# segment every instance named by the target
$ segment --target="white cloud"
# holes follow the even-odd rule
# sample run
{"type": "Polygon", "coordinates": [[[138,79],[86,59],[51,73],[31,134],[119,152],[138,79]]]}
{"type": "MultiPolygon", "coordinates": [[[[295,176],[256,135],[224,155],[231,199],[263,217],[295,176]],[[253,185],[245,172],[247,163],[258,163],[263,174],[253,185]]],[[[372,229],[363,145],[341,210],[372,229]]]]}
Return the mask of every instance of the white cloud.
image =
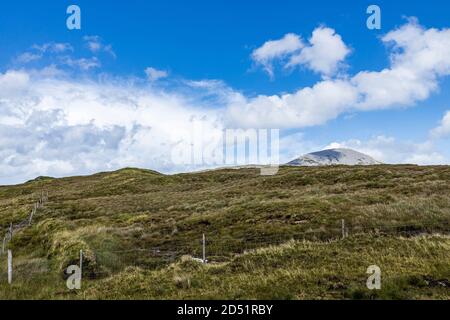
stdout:
{"type": "MultiPolygon", "coordinates": [[[[34,44],[30,50],[21,54],[13,60],[20,66],[28,64],[32,62],[40,61],[39,66],[41,66],[40,73],[45,69],[49,72],[54,71],[59,73],[65,67],[75,68],[83,71],[87,71],[101,67],[101,62],[97,56],[87,57],[77,57],[73,54],[74,49],[70,44],[66,43],[49,42],[41,45],[34,44]],[[50,65],[44,65],[49,62],[50,60],[50,65]]],[[[87,36],[83,38],[87,43],[89,50],[94,53],[103,52],[107,52],[115,57],[115,54],[112,50],[111,46],[107,46],[103,45],[100,38],[95,36],[87,36]]]]}
{"type": "MultiPolygon", "coordinates": [[[[171,92],[144,85],[139,80],[110,78],[95,80],[82,80],[76,77],[24,71],[9,71],[0,75],[0,158],[0,184],[21,182],[40,175],[61,176],[91,173],[103,170],[111,170],[129,166],[146,167],[166,172],[182,171],[186,168],[174,166],[171,160],[171,150],[176,145],[182,145],[191,129],[192,121],[200,119],[216,130],[220,130],[222,123],[215,111],[206,110],[199,104],[179,92],[171,92]]],[[[206,140],[211,138],[206,134],[206,140]]]]}
{"type": "Polygon", "coordinates": [[[425,29],[412,20],[400,28],[390,32],[382,38],[383,42],[392,46],[393,50],[391,57],[391,67],[380,72],[374,72],[362,71],[351,80],[363,97],[357,107],[363,109],[377,109],[389,107],[393,105],[410,105],[428,98],[430,94],[438,89],[438,81],[439,77],[450,75],[450,29],[425,29]]]}
{"type": "Polygon", "coordinates": [[[212,90],[216,89],[220,90],[225,88],[227,86],[226,85],[223,81],[215,79],[206,79],[201,80],[188,80],[184,82],[191,87],[196,88],[212,89],[212,90]]]}
{"type": "Polygon", "coordinates": [[[89,49],[90,50],[95,53],[100,51],[102,48],[102,46],[101,41],[99,36],[86,36],[83,38],[86,42],[89,49]]]}
{"type": "Polygon", "coordinates": [[[336,117],[357,101],[358,93],[353,86],[346,81],[342,80],[326,80],[318,83],[312,87],[303,88],[292,94],[268,96],[263,95],[233,104],[228,109],[228,122],[240,127],[284,128],[306,127],[323,124],[326,121],[336,117]]]}
{"type": "Polygon", "coordinates": [[[92,52],[92,53],[97,54],[101,52],[105,52],[109,54],[114,58],[116,58],[116,55],[113,49],[112,50],[112,45],[107,45],[103,44],[102,39],[98,36],[84,36],[83,39],[86,43],[87,48],[92,52]]]}
{"type": "Polygon", "coordinates": [[[431,136],[434,138],[441,138],[446,137],[450,135],[450,111],[447,111],[441,121],[439,126],[435,128],[431,131],[431,136]]]}
{"type": "Polygon", "coordinates": [[[385,69],[379,72],[360,72],[351,80],[352,84],[356,87],[362,98],[354,106],[361,110],[372,110],[389,108],[395,105],[413,105],[417,101],[422,101],[428,98],[432,91],[437,90],[437,83],[435,78],[425,77],[418,75],[414,69],[409,69],[401,67],[397,67],[392,69],[385,69]]]}
{"type": "Polygon", "coordinates": [[[146,74],[148,79],[153,82],[164,78],[167,78],[169,74],[168,73],[167,71],[163,70],[159,70],[152,67],[149,67],[145,69],[145,74],[146,74]]]}
{"type": "Polygon", "coordinates": [[[409,141],[399,141],[393,137],[377,136],[366,141],[362,141],[357,139],[351,139],[346,141],[334,142],[324,147],[324,149],[333,148],[350,148],[369,155],[375,159],[384,163],[393,164],[400,164],[405,163],[409,164],[428,165],[441,164],[447,161],[444,156],[435,150],[435,147],[431,141],[427,141],[422,143],[418,143],[409,141]]]}
{"type": "Polygon", "coordinates": [[[27,87],[29,83],[30,77],[26,72],[18,71],[11,70],[6,72],[3,74],[0,73],[0,101],[4,101],[10,98],[19,98],[22,93],[27,87]]]}
{"type": "Polygon", "coordinates": [[[71,56],[67,56],[62,58],[61,57],[61,62],[66,65],[72,67],[76,68],[80,68],[81,70],[88,71],[91,69],[93,69],[101,67],[101,63],[97,57],[87,58],[78,58],[80,59],[69,57],[71,56]]]}
{"type": "Polygon", "coordinates": [[[350,52],[350,50],[343,41],[340,35],[336,34],[334,29],[323,27],[321,27],[314,30],[312,36],[309,40],[310,45],[303,48],[298,54],[294,54],[287,65],[289,67],[304,65],[310,69],[326,76],[330,76],[336,73],[340,65],[345,59],[350,52]]]}
{"type": "Polygon", "coordinates": [[[404,163],[409,163],[421,165],[442,165],[448,163],[448,161],[443,155],[438,152],[434,152],[430,153],[414,154],[409,157],[405,157],[404,163]]]}
{"type": "Polygon", "coordinates": [[[279,141],[280,153],[280,163],[284,164],[289,162],[297,158],[302,155],[320,150],[323,146],[313,141],[307,140],[303,132],[299,132],[285,136],[281,136],[279,141]]]}
{"type": "Polygon", "coordinates": [[[279,59],[284,58],[289,55],[296,52],[301,49],[304,45],[301,39],[298,35],[291,33],[285,35],[282,39],[277,40],[273,40],[265,42],[262,46],[258,48],[253,51],[252,56],[253,60],[263,66],[266,72],[272,77],[273,75],[273,68],[272,63],[275,59],[279,59]]]}
{"type": "Polygon", "coordinates": [[[280,60],[286,69],[298,66],[305,66],[310,69],[325,76],[330,76],[336,73],[342,63],[350,52],[340,36],[332,28],[320,27],[314,30],[308,44],[304,44],[300,36],[292,33],[287,34],[281,39],[268,41],[252,52],[252,58],[255,62],[263,66],[266,72],[272,77],[274,76],[273,64],[276,60],[280,60]]]}
{"type": "Polygon", "coordinates": [[[44,54],[49,53],[53,53],[58,54],[63,53],[69,51],[73,51],[73,47],[69,44],[65,43],[59,43],[52,42],[39,45],[33,45],[30,50],[21,54],[15,58],[15,62],[21,64],[27,64],[32,62],[37,61],[43,58],[44,54]]]}
{"type": "MultiPolygon", "coordinates": [[[[324,79],[311,87],[301,88],[295,93],[270,96],[261,95],[255,98],[244,99],[243,106],[235,105],[230,106],[228,112],[229,121],[245,127],[259,126],[281,128],[305,127],[322,124],[347,112],[385,109],[403,106],[408,107],[426,99],[434,92],[438,90],[440,78],[450,74],[450,29],[425,29],[411,19],[407,24],[385,35],[382,40],[392,47],[391,62],[390,67],[380,71],[362,71],[352,77],[347,77],[340,79],[324,79]]],[[[320,67],[316,63],[314,68],[324,70],[332,70],[324,67],[326,63],[320,67]]]]}
{"type": "Polygon", "coordinates": [[[40,54],[26,52],[22,54],[21,54],[16,58],[16,62],[26,64],[31,62],[36,61],[42,58],[42,55],[40,54]]]}
{"type": "MultiPolygon", "coordinates": [[[[41,175],[62,175],[83,174],[128,166],[147,167],[165,172],[184,171],[185,167],[176,167],[170,162],[173,146],[191,147],[185,140],[195,119],[203,120],[212,133],[203,135],[207,142],[215,141],[217,131],[224,127],[265,128],[298,128],[319,125],[344,113],[411,105],[428,97],[439,88],[439,78],[450,74],[450,30],[425,29],[412,21],[388,34],[382,40],[392,45],[391,65],[382,71],[362,71],[354,76],[323,79],[312,86],[282,95],[248,97],[217,80],[186,81],[175,85],[169,90],[154,86],[141,79],[94,78],[90,76],[77,77],[69,70],[58,69],[63,64],[89,71],[100,66],[99,58],[77,58],[58,54],[56,60],[59,64],[36,70],[10,70],[0,74],[0,179],[0,183],[20,182],[41,175]]],[[[353,148],[366,153],[381,161],[396,163],[406,162],[429,163],[446,161],[429,142],[419,143],[397,141],[393,138],[381,136],[367,141],[351,140],[332,144],[353,148]]],[[[286,59],[301,52],[303,46],[299,37],[293,35],[263,46],[254,53],[255,61],[270,69],[275,58],[286,59]]],[[[323,73],[333,70],[333,63],[312,63],[311,57],[306,65],[323,73]]],[[[282,153],[287,157],[294,155],[288,148],[296,146],[292,137],[283,139],[282,153]]],[[[450,116],[446,115],[435,134],[446,134],[450,116]]],[[[67,46],[42,46],[40,50],[67,51],[67,46]]],[[[148,69],[150,78],[161,78],[165,71],[148,69]]],[[[313,151],[311,144],[304,152],[313,151]]],[[[311,41],[310,49],[318,44],[311,41]]],[[[333,61],[342,61],[335,57],[333,61]]]]}
{"type": "Polygon", "coordinates": [[[48,52],[55,53],[61,53],[69,51],[73,51],[73,47],[70,44],[66,43],[61,43],[49,42],[51,43],[47,43],[40,45],[33,45],[32,48],[33,49],[39,52],[44,53],[48,52]]]}

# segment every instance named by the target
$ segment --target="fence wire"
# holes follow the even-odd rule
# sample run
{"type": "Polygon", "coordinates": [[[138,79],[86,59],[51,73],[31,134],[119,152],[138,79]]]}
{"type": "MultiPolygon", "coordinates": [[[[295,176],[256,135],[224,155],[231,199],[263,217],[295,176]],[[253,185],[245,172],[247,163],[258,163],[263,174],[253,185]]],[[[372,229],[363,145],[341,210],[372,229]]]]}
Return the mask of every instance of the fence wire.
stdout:
{"type": "Polygon", "coordinates": [[[22,230],[27,227],[31,226],[34,217],[38,210],[42,208],[48,200],[48,191],[42,191],[39,196],[37,201],[34,205],[29,215],[26,219],[19,222],[10,224],[9,228],[4,231],[5,233],[0,249],[0,255],[6,254],[6,249],[9,243],[13,238],[14,233],[18,231],[22,230]]]}

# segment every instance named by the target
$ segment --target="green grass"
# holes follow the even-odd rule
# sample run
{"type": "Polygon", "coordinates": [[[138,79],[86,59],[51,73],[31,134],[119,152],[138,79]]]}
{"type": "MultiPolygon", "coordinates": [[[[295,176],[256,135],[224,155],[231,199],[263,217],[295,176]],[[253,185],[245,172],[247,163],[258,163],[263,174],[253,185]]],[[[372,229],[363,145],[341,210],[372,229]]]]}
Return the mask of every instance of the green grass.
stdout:
{"type": "Polygon", "coordinates": [[[276,176],[260,176],[257,169],[223,170],[166,176],[153,171],[130,168],[91,176],[56,179],[44,177],[20,185],[0,187],[0,226],[2,230],[26,218],[41,190],[49,190],[49,202],[36,214],[33,225],[17,232],[8,247],[14,251],[15,277],[12,288],[6,284],[5,257],[0,257],[0,298],[8,299],[127,298],[238,298],[298,299],[309,298],[378,298],[382,299],[411,298],[448,298],[449,240],[446,236],[450,229],[450,167],[382,166],[366,167],[282,168],[276,176]],[[67,292],[63,272],[68,265],[77,263],[80,249],[85,253],[83,291],[67,292]],[[385,274],[382,291],[368,291],[365,287],[365,269],[378,260],[385,274]],[[186,255],[201,257],[200,239],[203,233],[207,236],[210,265],[204,266],[180,257],[186,255]],[[351,237],[339,242],[341,219],[345,219],[351,237]],[[280,245],[243,254],[245,250],[267,247],[271,244],[280,245]]]}
{"type": "Polygon", "coordinates": [[[344,299],[449,299],[449,286],[450,237],[421,237],[410,239],[393,238],[389,237],[360,236],[345,240],[325,243],[305,242],[289,242],[280,246],[261,249],[235,257],[231,262],[218,264],[202,265],[186,258],[161,270],[155,271],[144,271],[138,268],[131,268],[117,275],[94,284],[83,293],[86,298],[127,299],[139,298],[147,299],[344,299]],[[380,266],[382,273],[382,291],[369,291],[366,286],[366,269],[373,264],[380,266]],[[439,279],[444,282],[438,284],[439,279]]]}

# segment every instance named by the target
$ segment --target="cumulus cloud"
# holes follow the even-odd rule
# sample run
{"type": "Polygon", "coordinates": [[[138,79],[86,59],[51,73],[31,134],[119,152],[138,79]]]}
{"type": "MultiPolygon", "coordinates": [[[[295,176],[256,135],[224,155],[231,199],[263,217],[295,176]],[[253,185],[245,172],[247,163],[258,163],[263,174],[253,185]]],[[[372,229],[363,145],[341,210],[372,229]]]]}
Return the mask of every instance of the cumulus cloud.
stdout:
{"type": "Polygon", "coordinates": [[[146,74],[149,81],[155,81],[168,77],[168,72],[164,70],[159,70],[155,68],[151,67],[149,67],[145,69],[145,74],[146,74]]]}
{"type": "Polygon", "coordinates": [[[272,64],[274,60],[279,59],[285,58],[290,55],[298,51],[305,46],[304,45],[301,39],[298,35],[291,33],[285,35],[282,39],[277,40],[273,40],[265,42],[262,46],[254,50],[252,54],[252,59],[257,63],[262,65],[267,73],[272,77],[274,75],[273,70],[272,64]]]}
{"type": "MultiPolygon", "coordinates": [[[[185,142],[194,120],[200,119],[219,132],[222,124],[217,113],[203,108],[198,104],[181,94],[154,88],[132,79],[101,78],[88,80],[71,76],[47,76],[22,70],[23,71],[9,71],[0,75],[0,176],[1,184],[19,182],[41,175],[61,176],[116,169],[128,166],[147,167],[165,172],[182,171],[184,167],[174,167],[171,156],[172,148],[180,144],[190,148],[185,142]]],[[[211,138],[206,134],[206,140],[211,138]]]]}
{"type": "Polygon", "coordinates": [[[312,36],[309,40],[309,45],[304,47],[298,54],[294,54],[287,65],[287,67],[291,67],[304,65],[308,68],[316,72],[325,76],[330,76],[336,73],[341,63],[343,62],[350,52],[350,50],[343,41],[340,35],[336,34],[334,29],[323,27],[321,27],[314,30],[312,36]]]}
{"type": "Polygon", "coordinates": [[[291,33],[285,35],[282,39],[267,41],[260,47],[254,50],[252,54],[252,59],[257,63],[263,66],[265,70],[272,78],[274,74],[273,67],[273,63],[278,60],[283,64],[285,68],[290,68],[298,66],[304,66],[313,71],[326,76],[330,76],[336,73],[341,64],[350,52],[350,51],[339,35],[332,28],[320,27],[314,30],[308,44],[304,43],[299,35],[291,33]]]}
{"type": "MultiPolygon", "coordinates": [[[[450,29],[425,29],[412,19],[403,26],[386,34],[381,40],[392,49],[390,67],[380,71],[361,71],[352,77],[348,76],[340,79],[326,78],[311,87],[302,88],[295,92],[288,94],[268,96],[264,95],[246,99],[243,106],[231,105],[228,111],[229,121],[245,127],[252,127],[257,126],[283,128],[304,127],[322,124],[347,112],[374,110],[413,105],[428,98],[432,93],[438,90],[440,78],[450,75],[450,29]]],[[[327,29],[319,29],[321,33],[327,34],[326,38],[332,38],[336,39],[337,35],[327,29]]],[[[325,64],[316,63],[314,68],[324,71],[333,70],[325,67],[333,64],[325,64]]],[[[314,45],[308,49],[315,50],[314,45]]],[[[315,44],[322,42],[316,39],[315,44]]],[[[343,56],[345,50],[339,56],[343,56]]]]}
{"type": "Polygon", "coordinates": [[[357,101],[358,93],[354,86],[343,80],[326,80],[318,83],[312,87],[303,88],[294,93],[290,94],[267,96],[263,95],[230,105],[228,109],[228,117],[229,123],[242,127],[257,127],[288,128],[305,127],[323,124],[327,120],[337,117],[341,113],[347,110],[349,105],[353,104],[357,101]]]}
{"type": "Polygon", "coordinates": [[[427,141],[419,143],[408,141],[400,141],[393,137],[388,137],[381,135],[372,138],[366,141],[364,141],[357,139],[351,139],[346,141],[334,142],[326,146],[325,149],[332,148],[350,148],[369,155],[375,159],[384,163],[393,164],[409,164],[428,165],[441,164],[447,161],[443,155],[436,151],[435,147],[431,141],[427,141]]]}
{"type": "Polygon", "coordinates": [[[410,105],[428,98],[432,92],[438,90],[438,78],[450,75],[450,29],[426,29],[418,24],[415,20],[412,20],[398,29],[390,32],[382,38],[383,42],[392,47],[391,62],[391,67],[378,72],[363,71],[359,73],[352,79],[352,83],[357,87],[361,95],[361,99],[358,104],[358,109],[376,109],[388,107],[395,105],[410,105]]]}
{"type": "Polygon", "coordinates": [[[26,89],[30,79],[29,74],[19,71],[10,70],[2,74],[0,72],[0,101],[7,101],[7,99],[20,99],[20,96],[26,89]]]}
{"type": "Polygon", "coordinates": [[[445,137],[450,136],[450,111],[447,111],[444,116],[440,122],[440,125],[432,130],[431,133],[432,138],[441,138],[445,137]]]}
{"type": "MultiPolygon", "coordinates": [[[[128,166],[147,167],[165,172],[184,171],[186,167],[174,166],[171,155],[174,148],[191,148],[188,137],[194,121],[202,120],[209,131],[203,135],[205,142],[214,146],[222,128],[298,128],[319,125],[348,112],[363,111],[411,105],[427,98],[439,88],[439,79],[450,74],[450,30],[426,29],[411,20],[403,26],[385,35],[382,39],[391,49],[390,66],[380,71],[362,71],[353,76],[326,77],[309,87],[301,88],[295,92],[269,96],[263,95],[249,97],[229,87],[221,80],[185,81],[169,87],[156,87],[143,79],[127,78],[97,77],[73,70],[59,70],[62,65],[88,71],[101,66],[97,56],[89,58],[78,58],[68,55],[69,46],[43,46],[34,50],[59,51],[55,63],[39,69],[8,70],[0,75],[0,183],[20,182],[41,175],[57,176],[89,173],[128,166]]],[[[275,59],[283,58],[286,63],[306,49],[311,49],[302,60],[304,65],[324,75],[337,70],[331,61],[343,62],[345,50],[332,58],[311,54],[329,40],[337,44],[340,37],[330,29],[322,28],[311,37],[309,44],[304,45],[299,36],[292,35],[265,44],[254,52],[253,59],[270,70],[275,59]],[[312,56],[323,59],[314,62],[312,56]]],[[[366,153],[381,161],[392,163],[408,162],[431,163],[445,160],[430,143],[418,143],[397,141],[393,138],[381,136],[367,141],[352,140],[334,143],[333,146],[346,146],[366,153]]],[[[448,134],[448,113],[434,132],[438,135],[448,134]]],[[[292,155],[288,149],[294,145],[291,138],[283,138],[282,152],[287,157],[292,155]]],[[[165,77],[164,71],[148,68],[150,79],[165,77]]],[[[91,44],[90,51],[102,50],[95,46],[95,39],[84,39],[91,44]]]]}

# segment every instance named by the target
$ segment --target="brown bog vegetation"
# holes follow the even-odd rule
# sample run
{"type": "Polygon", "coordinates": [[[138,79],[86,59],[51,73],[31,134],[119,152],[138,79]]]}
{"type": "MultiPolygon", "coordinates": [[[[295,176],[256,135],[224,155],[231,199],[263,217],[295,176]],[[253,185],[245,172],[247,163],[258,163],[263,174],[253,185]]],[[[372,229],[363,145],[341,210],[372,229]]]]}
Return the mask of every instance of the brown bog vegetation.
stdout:
{"type": "Polygon", "coordinates": [[[0,255],[0,298],[7,299],[118,299],[324,299],[448,299],[450,272],[450,167],[431,167],[378,165],[363,167],[283,167],[276,176],[260,176],[257,169],[222,170],[167,176],[150,170],[129,169],[83,177],[57,179],[42,177],[21,185],[0,187],[0,240],[11,223],[15,224],[27,218],[41,191],[49,191],[49,201],[35,214],[31,225],[14,231],[12,240],[6,245],[14,254],[14,278],[12,286],[6,282],[6,254],[0,255]],[[78,263],[80,249],[84,252],[82,290],[74,291],[67,290],[64,272],[67,266],[78,263]],[[366,288],[366,268],[374,263],[382,269],[382,289],[374,292],[366,288]],[[202,258],[202,237],[205,233],[208,264],[201,264],[191,258],[202,258]]]}

